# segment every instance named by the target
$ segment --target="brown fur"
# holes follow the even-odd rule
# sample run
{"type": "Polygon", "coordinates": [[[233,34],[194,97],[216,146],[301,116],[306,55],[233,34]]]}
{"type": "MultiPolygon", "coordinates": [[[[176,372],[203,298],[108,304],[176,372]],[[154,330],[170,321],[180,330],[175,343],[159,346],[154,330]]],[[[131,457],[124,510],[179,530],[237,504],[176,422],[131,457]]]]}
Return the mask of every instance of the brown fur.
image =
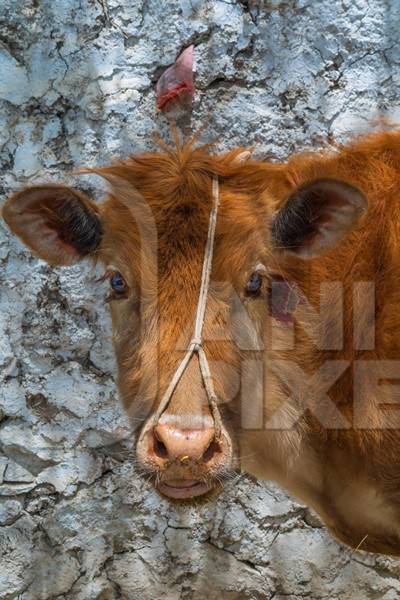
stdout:
{"type": "MultiPolygon", "coordinates": [[[[130,288],[129,298],[111,303],[120,392],[126,409],[136,424],[145,427],[192,336],[211,202],[211,179],[217,174],[221,190],[221,206],[218,219],[212,280],[205,324],[205,350],[210,361],[224,421],[235,445],[235,457],[227,467],[228,472],[240,461],[243,468],[260,477],[275,479],[318,511],[336,537],[355,547],[363,540],[362,549],[400,555],[400,441],[396,409],[389,413],[389,423],[380,404],[396,399],[395,387],[379,389],[374,384],[372,367],[361,372],[362,411],[363,428],[354,426],[354,374],[360,361],[379,361],[384,379],[388,361],[397,361],[400,355],[400,243],[400,133],[382,132],[355,141],[334,151],[296,155],[285,164],[236,161],[243,148],[216,157],[190,143],[130,158],[98,172],[115,186],[106,202],[97,208],[104,236],[94,256],[123,274],[130,288]],[[308,182],[327,178],[348,182],[361,190],[368,200],[368,211],[347,237],[326,255],[307,261],[273,246],[270,233],[272,215],[284,204],[291,193],[308,182]],[[249,277],[258,262],[266,265],[268,272],[297,283],[310,305],[297,308],[294,347],[290,350],[271,348],[271,329],[282,344],[292,335],[289,325],[274,323],[267,310],[266,290],[259,299],[248,299],[243,292],[249,277]],[[294,363],[306,374],[314,374],[329,361],[347,361],[342,374],[329,389],[329,397],[348,425],[344,428],[322,426],[328,408],[320,402],[327,385],[317,375],[310,393],[304,390],[308,410],[303,411],[301,386],[293,387],[294,363]],[[241,398],[241,378],[246,360],[261,360],[265,378],[263,395],[264,421],[256,431],[240,427],[241,411],[256,412],[256,385],[245,398],[241,398]],[[353,305],[353,284],[359,282],[375,282],[375,346],[367,351],[354,348],[353,327],[365,332],[372,326],[368,319],[367,299],[359,294],[357,311],[353,305]],[[316,347],[315,334],[323,340],[338,339],[341,318],[333,295],[319,317],[312,313],[319,310],[321,283],[338,282],[343,286],[344,320],[342,348],[324,349],[316,347]],[[290,427],[271,430],[266,426],[279,410],[290,427]],[[235,297],[244,309],[235,309],[235,297]]],[[[193,415],[210,416],[197,365],[192,361],[166,412],[190,424],[193,415]]],[[[190,467],[197,476],[223,479],[227,474],[222,468],[204,474],[198,465],[190,467]]],[[[152,469],[143,453],[138,455],[145,468],[152,469]]],[[[3,214],[13,229],[9,216],[11,199],[3,214]]]]}

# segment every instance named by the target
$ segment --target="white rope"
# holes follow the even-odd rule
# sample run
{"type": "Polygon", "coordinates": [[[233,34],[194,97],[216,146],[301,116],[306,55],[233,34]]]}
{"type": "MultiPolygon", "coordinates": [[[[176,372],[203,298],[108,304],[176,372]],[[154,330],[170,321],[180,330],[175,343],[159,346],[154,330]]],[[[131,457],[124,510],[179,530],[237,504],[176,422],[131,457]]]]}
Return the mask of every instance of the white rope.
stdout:
{"type": "Polygon", "coordinates": [[[208,361],[202,345],[203,344],[202,335],[206,307],[209,289],[211,275],[215,234],[219,204],[219,189],[218,178],[214,177],[212,184],[213,206],[210,215],[209,225],[204,257],[201,282],[195,322],[194,334],[190,342],[185,355],[177,368],[154,416],[154,422],[157,423],[160,417],[167,407],[179,382],[183,375],[194,353],[198,354],[200,370],[208,400],[213,415],[216,434],[217,439],[220,435],[221,431],[221,418],[217,404],[217,397],[214,388],[213,381],[208,361]]]}

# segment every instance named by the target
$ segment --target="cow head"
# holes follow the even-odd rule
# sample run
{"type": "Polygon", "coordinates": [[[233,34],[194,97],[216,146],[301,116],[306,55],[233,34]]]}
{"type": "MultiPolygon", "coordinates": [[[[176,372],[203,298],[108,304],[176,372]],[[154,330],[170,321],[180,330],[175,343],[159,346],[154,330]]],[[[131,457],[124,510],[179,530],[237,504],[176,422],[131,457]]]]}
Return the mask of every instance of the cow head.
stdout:
{"type": "Polygon", "coordinates": [[[272,283],[280,274],[279,259],[285,252],[303,259],[317,256],[332,249],[356,223],[366,204],[362,194],[347,183],[331,179],[318,179],[293,190],[286,180],[283,166],[241,160],[240,150],[219,156],[212,156],[188,143],[173,150],[138,156],[98,172],[112,184],[107,201],[98,205],[77,190],[55,185],[37,186],[21,190],[6,202],[2,213],[9,227],[37,255],[52,265],[71,265],[84,258],[92,258],[104,266],[104,280],[108,281],[114,343],[118,366],[118,383],[124,405],[138,431],[137,458],[143,472],[152,476],[159,491],[173,499],[207,497],[229,479],[240,465],[239,446],[244,410],[250,411],[254,390],[262,384],[254,357],[265,359],[268,342],[266,335],[268,319],[280,317],[279,307],[271,310],[270,293],[272,283]],[[221,435],[216,435],[215,414],[210,407],[196,353],[192,356],[165,408],[155,421],[154,414],[193,336],[211,208],[213,204],[212,179],[219,179],[220,203],[213,252],[212,273],[203,328],[203,348],[209,363],[222,423],[221,435]]]}

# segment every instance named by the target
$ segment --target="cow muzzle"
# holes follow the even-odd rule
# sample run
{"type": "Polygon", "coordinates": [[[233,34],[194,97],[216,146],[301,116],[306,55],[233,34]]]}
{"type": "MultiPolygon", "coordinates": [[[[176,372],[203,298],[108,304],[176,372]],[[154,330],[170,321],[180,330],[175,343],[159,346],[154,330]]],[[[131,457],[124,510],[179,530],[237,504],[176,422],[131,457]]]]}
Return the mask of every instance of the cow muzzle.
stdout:
{"type": "Polygon", "coordinates": [[[137,452],[140,463],[147,465],[149,470],[154,473],[155,486],[163,495],[173,499],[180,500],[198,497],[219,489],[223,474],[230,471],[232,463],[232,450],[229,436],[225,429],[217,438],[216,431],[210,418],[206,419],[205,426],[200,428],[188,428],[178,424],[178,421],[171,420],[170,415],[165,415],[165,419],[161,418],[155,427],[150,426],[140,440],[137,447],[137,452]]]}

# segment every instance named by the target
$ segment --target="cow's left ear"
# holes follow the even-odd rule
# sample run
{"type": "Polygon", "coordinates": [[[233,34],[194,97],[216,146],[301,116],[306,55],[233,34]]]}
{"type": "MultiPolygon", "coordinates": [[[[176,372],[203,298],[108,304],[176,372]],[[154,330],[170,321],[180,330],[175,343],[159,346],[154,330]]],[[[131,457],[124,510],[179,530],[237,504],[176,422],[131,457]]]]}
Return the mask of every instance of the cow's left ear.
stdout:
{"type": "Polygon", "coordinates": [[[367,200],[360,190],[347,183],[332,179],[321,179],[305,185],[292,194],[280,210],[274,215],[272,223],[272,238],[275,248],[289,251],[303,258],[312,258],[320,255],[330,250],[353,228],[367,207],[367,200]]]}
{"type": "Polygon", "coordinates": [[[59,185],[45,185],[27,188],[17,193],[6,201],[3,207],[2,216],[11,230],[38,256],[54,266],[69,265],[73,264],[85,257],[93,254],[97,249],[101,241],[102,229],[98,207],[87,196],[73,189],[59,185]]]}

